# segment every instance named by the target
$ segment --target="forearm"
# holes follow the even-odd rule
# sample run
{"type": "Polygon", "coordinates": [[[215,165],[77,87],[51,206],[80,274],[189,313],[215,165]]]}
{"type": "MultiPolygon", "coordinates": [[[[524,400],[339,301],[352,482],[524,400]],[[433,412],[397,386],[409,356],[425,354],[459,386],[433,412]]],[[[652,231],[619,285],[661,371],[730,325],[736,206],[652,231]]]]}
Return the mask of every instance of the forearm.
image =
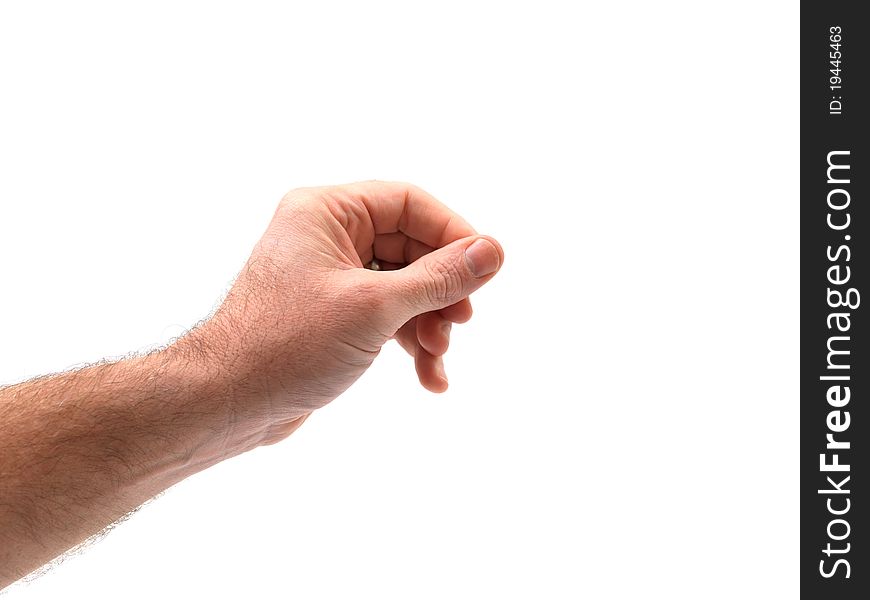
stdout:
{"type": "Polygon", "coordinates": [[[254,447],[259,441],[254,433],[247,437],[235,426],[231,391],[220,377],[214,377],[177,346],[164,351],[31,381],[0,390],[0,589],[91,536],[147,500],[186,477],[221,460],[254,447]]]}

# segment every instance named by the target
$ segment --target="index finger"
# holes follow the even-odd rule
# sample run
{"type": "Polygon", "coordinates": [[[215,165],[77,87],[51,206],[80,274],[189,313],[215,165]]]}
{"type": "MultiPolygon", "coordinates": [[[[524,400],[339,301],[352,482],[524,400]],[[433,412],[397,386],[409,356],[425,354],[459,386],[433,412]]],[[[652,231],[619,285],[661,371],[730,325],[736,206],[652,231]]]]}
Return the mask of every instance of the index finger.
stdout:
{"type": "Polygon", "coordinates": [[[347,201],[361,204],[368,216],[375,235],[400,232],[433,248],[439,248],[456,240],[478,233],[464,219],[421,188],[408,183],[400,182],[368,181],[339,186],[336,191],[347,201]]]}

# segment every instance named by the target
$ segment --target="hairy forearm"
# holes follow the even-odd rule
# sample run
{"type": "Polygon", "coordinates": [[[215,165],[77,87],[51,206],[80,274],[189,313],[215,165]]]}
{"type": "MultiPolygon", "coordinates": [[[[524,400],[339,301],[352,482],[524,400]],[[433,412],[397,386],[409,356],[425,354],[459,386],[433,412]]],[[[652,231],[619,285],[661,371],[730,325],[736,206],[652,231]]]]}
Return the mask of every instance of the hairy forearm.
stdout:
{"type": "Polygon", "coordinates": [[[235,412],[231,402],[232,390],[178,346],[157,353],[34,380],[0,390],[0,589],[95,534],[159,492],[190,475],[228,457],[255,447],[260,440],[234,426],[235,412]]]}

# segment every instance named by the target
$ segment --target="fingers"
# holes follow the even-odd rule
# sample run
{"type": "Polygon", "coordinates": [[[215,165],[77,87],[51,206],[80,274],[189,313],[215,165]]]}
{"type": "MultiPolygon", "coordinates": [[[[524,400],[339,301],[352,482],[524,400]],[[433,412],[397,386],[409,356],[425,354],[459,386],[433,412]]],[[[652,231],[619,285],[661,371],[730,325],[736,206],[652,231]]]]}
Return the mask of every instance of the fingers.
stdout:
{"type": "Polygon", "coordinates": [[[442,356],[434,356],[421,347],[419,347],[415,356],[415,365],[419,380],[423,387],[432,392],[437,393],[441,393],[447,390],[448,386],[448,382],[444,370],[442,356]]]}
{"type": "Polygon", "coordinates": [[[410,237],[400,231],[391,233],[379,234],[375,236],[373,245],[374,257],[380,261],[407,264],[434,250],[432,246],[410,237]]]}
{"type": "MultiPolygon", "coordinates": [[[[425,255],[401,269],[373,274],[383,281],[383,316],[388,319],[394,331],[411,318],[432,311],[439,311],[460,302],[489,281],[499,269],[505,257],[500,245],[495,239],[485,236],[471,236],[457,241],[425,255]]],[[[470,305],[451,308],[443,318],[454,317],[459,321],[470,316],[470,305]]]]}
{"type": "Polygon", "coordinates": [[[395,338],[398,342],[414,359],[415,367],[420,383],[428,390],[439,394],[448,388],[448,382],[444,369],[442,357],[449,345],[449,336],[451,324],[434,311],[411,320],[397,331],[395,338]]]}
{"type": "Polygon", "coordinates": [[[375,260],[379,271],[354,269],[345,274],[348,279],[363,282],[366,289],[377,298],[372,315],[380,332],[393,331],[396,339],[414,358],[418,376],[424,387],[437,393],[447,389],[442,357],[448,348],[451,323],[461,323],[470,319],[472,311],[468,296],[489,281],[504,263],[504,253],[499,243],[491,237],[481,236],[462,218],[423,190],[406,183],[372,181],[320,189],[319,193],[352,242],[363,265],[375,260]]]}
{"type": "Polygon", "coordinates": [[[476,233],[474,229],[462,218],[425,191],[408,183],[371,181],[352,184],[345,186],[349,194],[364,204],[372,221],[375,234],[401,232],[407,236],[433,248],[438,248],[456,240],[476,233]]]}
{"type": "Polygon", "coordinates": [[[471,319],[473,312],[470,298],[464,298],[458,302],[444,308],[439,311],[444,318],[451,322],[460,324],[468,321],[471,319]]]}
{"type": "Polygon", "coordinates": [[[439,312],[429,312],[421,315],[417,318],[416,327],[417,339],[424,350],[435,356],[440,356],[447,352],[449,344],[449,339],[451,327],[451,323],[442,317],[439,312]]]}
{"type": "Polygon", "coordinates": [[[393,337],[407,353],[413,357],[416,355],[416,351],[419,344],[416,331],[416,318],[414,318],[400,328],[393,337]]]}
{"type": "MultiPolygon", "coordinates": [[[[395,182],[369,181],[336,186],[301,190],[295,193],[310,195],[325,203],[347,233],[363,263],[371,259],[365,257],[372,252],[373,239],[384,234],[396,234],[431,248],[437,248],[477,232],[461,217],[422,189],[407,183],[395,182]]],[[[385,241],[389,244],[405,244],[397,235],[393,242],[385,241]]],[[[410,261],[384,259],[398,263],[410,261]]]]}
{"type": "MultiPolygon", "coordinates": [[[[408,237],[400,232],[377,235],[374,240],[374,257],[378,262],[378,270],[389,271],[399,269],[433,251],[434,248],[408,237]]],[[[439,311],[446,320],[456,323],[464,323],[470,320],[473,312],[469,298],[465,298],[439,311]]]]}
{"type": "MultiPolygon", "coordinates": [[[[378,297],[371,305],[381,329],[394,331],[393,336],[406,351],[413,356],[419,380],[426,389],[438,393],[445,391],[448,385],[442,357],[448,348],[452,322],[462,323],[471,318],[472,310],[468,295],[491,279],[504,261],[503,251],[498,241],[486,236],[472,236],[425,254],[410,264],[403,266],[379,258],[379,271],[361,270],[346,272],[346,276],[365,281],[363,289],[378,297]]],[[[405,255],[388,255],[392,260],[405,260],[405,255]]]]}

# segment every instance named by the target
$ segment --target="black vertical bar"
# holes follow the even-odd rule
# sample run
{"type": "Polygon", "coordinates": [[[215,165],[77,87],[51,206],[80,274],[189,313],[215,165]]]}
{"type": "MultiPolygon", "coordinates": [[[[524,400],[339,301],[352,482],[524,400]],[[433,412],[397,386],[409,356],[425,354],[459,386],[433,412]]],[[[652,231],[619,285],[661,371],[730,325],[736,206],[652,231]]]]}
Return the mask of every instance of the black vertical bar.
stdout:
{"type": "Polygon", "coordinates": [[[800,205],[801,211],[801,338],[800,391],[801,427],[800,537],[801,593],[807,598],[870,599],[870,541],[867,485],[870,475],[867,456],[870,445],[870,367],[867,353],[869,333],[861,293],[870,291],[867,285],[870,260],[867,253],[870,222],[870,159],[866,111],[870,111],[867,83],[870,67],[867,50],[870,39],[870,21],[858,17],[863,4],[819,0],[801,3],[800,91],[801,95],[800,205]]]}

